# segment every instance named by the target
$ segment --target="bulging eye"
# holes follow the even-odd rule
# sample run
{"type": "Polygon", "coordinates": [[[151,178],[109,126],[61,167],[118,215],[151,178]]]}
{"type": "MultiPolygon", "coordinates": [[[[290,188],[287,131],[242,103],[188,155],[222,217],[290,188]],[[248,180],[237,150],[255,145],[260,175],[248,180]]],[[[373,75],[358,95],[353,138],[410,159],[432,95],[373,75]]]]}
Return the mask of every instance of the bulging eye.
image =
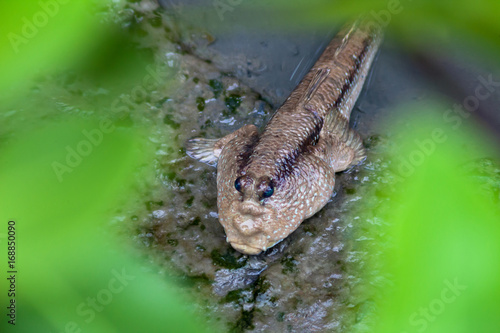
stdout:
{"type": "Polygon", "coordinates": [[[236,190],[239,192],[241,192],[242,187],[241,182],[241,177],[240,177],[238,178],[237,178],[234,185],[236,190]]]}
{"type": "Polygon", "coordinates": [[[272,196],[274,192],[274,186],[271,184],[269,184],[267,188],[265,190],[262,195],[264,199],[265,198],[268,198],[272,196]]]}

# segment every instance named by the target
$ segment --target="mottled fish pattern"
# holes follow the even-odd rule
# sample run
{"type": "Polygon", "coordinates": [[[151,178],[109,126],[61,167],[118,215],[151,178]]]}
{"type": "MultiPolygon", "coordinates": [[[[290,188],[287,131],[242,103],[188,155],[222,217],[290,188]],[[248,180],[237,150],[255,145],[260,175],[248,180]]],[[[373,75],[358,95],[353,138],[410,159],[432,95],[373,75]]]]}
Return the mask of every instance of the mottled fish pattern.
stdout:
{"type": "Polygon", "coordinates": [[[382,38],[382,31],[362,17],[353,23],[346,25],[328,45],[316,63],[274,115],[261,133],[254,125],[247,125],[220,139],[191,139],[187,144],[188,155],[208,164],[217,165],[217,200],[219,220],[225,230],[228,242],[241,253],[255,255],[278,243],[290,234],[305,220],[323,208],[333,193],[336,173],[362,161],[365,156],[361,138],[349,126],[350,113],[358,97],[382,38]]]}

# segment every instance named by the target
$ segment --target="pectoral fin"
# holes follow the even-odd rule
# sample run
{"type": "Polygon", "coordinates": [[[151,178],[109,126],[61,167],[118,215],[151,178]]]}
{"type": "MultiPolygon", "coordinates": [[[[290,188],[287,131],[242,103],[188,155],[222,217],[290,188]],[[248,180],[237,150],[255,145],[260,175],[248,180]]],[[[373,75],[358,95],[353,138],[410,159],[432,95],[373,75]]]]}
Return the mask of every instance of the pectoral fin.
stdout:
{"type": "Polygon", "coordinates": [[[357,132],[349,128],[348,120],[337,111],[333,111],[325,118],[325,124],[318,143],[319,150],[325,160],[329,162],[329,163],[336,172],[342,171],[348,168],[349,166],[357,164],[365,158],[365,152],[361,138],[357,132]]]}
{"type": "Polygon", "coordinates": [[[331,150],[331,164],[336,173],[345,170],[351,166],[355,165],[364,160],[366,156],[365,151],[362,145],[362,141],[358,134],[354,130],[350,129],[346,135],[347,138],[339,138],[333,146],[331,150]]]}
{"type": "Polygon", "coordinates": [[[241,128],[228,135],[224,136],[223,138],[217,139],[212,139],[198,138],[192,139],[187,141],[186,145],[186,149],[187,155],[211,166],[216,166],[220,155],[225,145],[233,139],[239,135],[248,135],[248,133],[257,133],[257,128],[253,125],[246,125],[241,128]]]}
{"type": "Polygon", "coordinates": [[[196,138],[188,141],[186,145],[186,149],[187,155],[202,162],[212,166],[216,166],[220,151],[215,148],[216,145],[219,139],[214,139],[196,138]]]}

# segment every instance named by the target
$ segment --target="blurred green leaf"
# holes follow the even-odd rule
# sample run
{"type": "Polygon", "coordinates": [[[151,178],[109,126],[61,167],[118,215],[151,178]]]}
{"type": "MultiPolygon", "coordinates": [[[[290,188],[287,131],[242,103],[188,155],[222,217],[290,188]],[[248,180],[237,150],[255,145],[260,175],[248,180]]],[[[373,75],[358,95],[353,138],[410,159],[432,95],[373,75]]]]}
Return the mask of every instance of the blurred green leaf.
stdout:
{"type": "Polygon", "coordinates": [[[386,267],[394,287],[385,289],[380,296],[381,312],[376,332],[492,332],[498,328],[500,313],[497,303],[500,298],[500,287],[496,279],[500,274],[500,224],[500,209],[488,192],[461,166],[464,160],[473,160],[473,156],[464,152],[464,144],[481,147],[473,155],[493,156],[495,151],[489,148],[491,140],[467,125],[455,131],[436,117],[429,117],[426,111],[420,110],[419,117],[410,120],[413,130],[401,134],[400,155],[392,161],[396,168],[403,161],[412,165],[401,179],[391,200],[387,220],[391,226],[390,233],[394,245],[386,255],[386,267]],[[436,141],[432,134],[436,130],[443,134],[436,141]]]}
{"type": "MultiPolygon", "coordinates": [[[[131,197],[131,186],[137,166],[152,159],[142,140],[144,136],[139,129],[121,128],[105,122],[68,120],[44,124],[39,130],[22,132],[3,149],[0,159],[0,181],[2,185],[0,215],[3,251],[6,247],[7,220],[16,221],[16,299],[17,309],[16,328],[23,332],[34,331],[60,332],[80,329],[89,332],[164,332],[198,332],[206,330],[191,316],[193,311],[176,291],[176,287],[156,274],[152,274],[135,259],[136,255],[118,242],[117,236],[107,230],[113,206],[131,197]],[[72,170],[58,176],[53,163],[58,163],[72,170]]],[[[8,281],[4,276],[0,284],[1,290],[6,291],[8,281]]],[[[6,294],[2,292],[2,307],[6,309],[6,294]]],[[[8,327],[6,320],[1,321],[2,332],[8,327]]]]}
{"type": "Polygon", "coordinates": [[[98,1],[43,0],[39,1],[30,0],[18,2],[1,2],[0,7],[0,18],[2,22],[2,33],[0,37],[0,71],[2,75],[0,82],[0,92],[8,88],[10,93],[16,92],[20,85],[25,84],[37,74],[70,65],[83,60],[92,52],[99,41],[109,33],[91,11],[91,4],[98,1]]]}

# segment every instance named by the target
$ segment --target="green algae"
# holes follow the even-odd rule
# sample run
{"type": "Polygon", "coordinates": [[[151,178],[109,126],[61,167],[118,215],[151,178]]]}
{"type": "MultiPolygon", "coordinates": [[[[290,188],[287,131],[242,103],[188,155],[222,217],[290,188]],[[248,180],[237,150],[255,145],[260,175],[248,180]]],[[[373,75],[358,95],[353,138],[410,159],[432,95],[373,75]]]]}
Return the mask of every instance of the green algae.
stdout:
{"type": "Polygon", "coordinates": [[[209,82],[209,85],[213,92],[215,98],[218,98],[224,90],[224,89],[223,85],[221,81],[215,79],[211,79],[209,82]]]}
{"type": "Polygon", "coordinates": [[[236,111],[241,104],[242,100],[242,97],[239,95],[235,94],[231,94],[225,98],[225,105],[230,114],[235,114],[236,111]]]}
{"type": "Polygon", "coordinates": [[[214,264],[221,267],[231,269],[235,269],[240,268],[244,266],[246,262],[246,258],[240,255],[237,259],[237,254],[233,251],[228,249],[225,253],[221,253],[219,249],[215,249],[211,251],[210,256],[214,264]]]}

